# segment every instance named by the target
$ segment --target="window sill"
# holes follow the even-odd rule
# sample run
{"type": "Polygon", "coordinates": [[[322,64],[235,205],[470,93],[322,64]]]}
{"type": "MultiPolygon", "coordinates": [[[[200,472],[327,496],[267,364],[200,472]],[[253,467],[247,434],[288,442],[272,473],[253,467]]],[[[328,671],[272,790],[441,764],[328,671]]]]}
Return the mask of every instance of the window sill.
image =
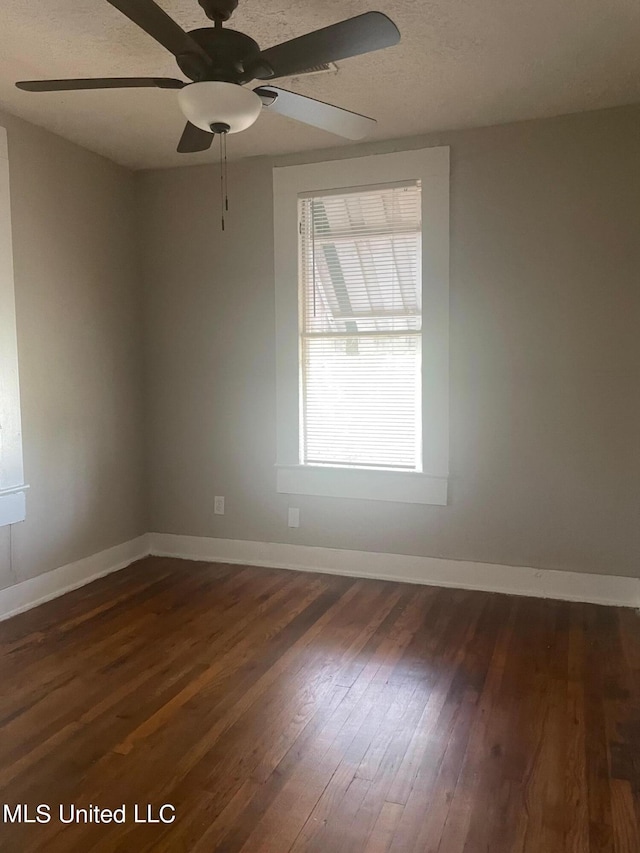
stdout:
{"type": "Polygon", "coordinates": [[[26,517],[26,497],[25,492],[28,488],[27,484],[22,486],[5,489],[0,489],[0,527],[24,521],[26,517]]]}
{"type": "Polygon", "coordinates": [[[422,473],[387,470],[364,469],[302,465],[277,465],[277,493],[307,495],[447,506],[447,496],[448,478],[444,476],[434,476],[422,473]]]}

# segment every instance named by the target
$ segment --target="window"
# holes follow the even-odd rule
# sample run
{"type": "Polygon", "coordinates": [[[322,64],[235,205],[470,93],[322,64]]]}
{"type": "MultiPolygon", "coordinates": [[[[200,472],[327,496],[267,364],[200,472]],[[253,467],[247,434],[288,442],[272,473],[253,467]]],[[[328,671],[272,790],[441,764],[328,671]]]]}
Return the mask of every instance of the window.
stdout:
{"type": "Polygon", "coordinates": [[[448,148],[430,149],[274,169],[274,191],[277,351],[277,488],[279,492],[440,504],[447,503],[448,448],[448,148]]]}
{"type": "Polygon", "coordinates": [[[300,293],[301,307],[300,340],[301,380],[301,457],[303,464],[348,465],[421,471],[421,320],[420,249],[421,227],[420,182],[402,186],[386,186],[300,199],[300,293]]]}
{"type": "Polygon", "coordinates": [[[23,470],[15,313],[9,186],[9,169],[6,130],[0,127],[0,526],[22,521],[25,517],[25,488],[23,470]]]}

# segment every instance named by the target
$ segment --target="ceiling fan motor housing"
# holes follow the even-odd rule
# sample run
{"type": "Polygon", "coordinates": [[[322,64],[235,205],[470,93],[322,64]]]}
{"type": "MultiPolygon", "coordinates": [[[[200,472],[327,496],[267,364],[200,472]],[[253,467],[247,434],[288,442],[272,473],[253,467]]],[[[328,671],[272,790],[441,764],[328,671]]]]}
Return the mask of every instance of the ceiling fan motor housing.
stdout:
{"type": "Polygon", "coordinates": [[[259,96],[251,90],[236,84],[222,81],[202,81],[184,87],[178,94],[180,106],[184,115],[190,123],[203,130],[215,132],[214,125],[227,125],[230,133],[237,133],[250,127],[257,120],[262,108],[262,102],[259,96]]]}
{"type": "Polygon", "coordinates": [[[193,56],[185,54],[176,57],[179,66],[185,75],[194,81],[209,80],[220,80],[230,82],[243,82],[243,71],[245,64],[256,58],[260,52],[259,45],[250,37],[238,31],[227,29],[207,27],[190,31],[189,34],[210,58],[210,62],[208,66],[193,62],[193,56]]]}

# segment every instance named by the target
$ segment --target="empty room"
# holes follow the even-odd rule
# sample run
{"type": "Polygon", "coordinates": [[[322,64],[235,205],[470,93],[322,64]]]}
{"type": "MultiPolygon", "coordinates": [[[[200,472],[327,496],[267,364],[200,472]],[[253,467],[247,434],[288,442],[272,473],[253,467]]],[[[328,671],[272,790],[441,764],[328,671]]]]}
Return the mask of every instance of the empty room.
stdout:
{"type": "Polygon", "coordinates": [[[640,6],[636,0],[561,2],[430,0],[49,0],[43,3],[9,1],[0,8],[0,852],[16,853],[640,853],[640,6]]]}

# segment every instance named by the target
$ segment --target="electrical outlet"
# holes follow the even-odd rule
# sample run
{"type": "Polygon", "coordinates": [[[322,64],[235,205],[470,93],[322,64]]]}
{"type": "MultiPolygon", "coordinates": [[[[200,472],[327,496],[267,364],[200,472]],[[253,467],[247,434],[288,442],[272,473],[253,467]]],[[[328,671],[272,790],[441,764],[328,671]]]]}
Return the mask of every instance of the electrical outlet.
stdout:
{"type": "Polygon", "coordinates": [[[299,508],[289,507],[288,512],[288,527],[293,528],[298,528],[300,521],[300,512],[299,508]]]}
{"type": "Polygon", "coordinates": [[[225,500],[224,496],[215,496],[214,501],[214,514],[221,515],[225,515],[225,500]]]}

